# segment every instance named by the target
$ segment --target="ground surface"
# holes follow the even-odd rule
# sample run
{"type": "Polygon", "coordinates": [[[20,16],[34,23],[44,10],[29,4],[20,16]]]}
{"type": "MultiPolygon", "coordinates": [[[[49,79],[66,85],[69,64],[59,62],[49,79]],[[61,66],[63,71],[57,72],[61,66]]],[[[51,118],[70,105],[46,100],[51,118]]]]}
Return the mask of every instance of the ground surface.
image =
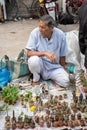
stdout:
{"type": "MultiPolygon", "coordinates": [[[[5,54],[9,56],[11,59],[17,57],[20,51],[24,48],[25,48],[26,44],[27,43],[30,32],[36,27],[38,26],[38,20],[30,19],[26,20],[16,21],[9,21],[2,24],[0,24],[0,58],[2,58],[5,54]]],[[[79,28],[79,25],[77,24],[74,24],[70,25],[58,25],[59,28],[66,32],[67,31],[69,31],[74,30],[79,28]]]]}

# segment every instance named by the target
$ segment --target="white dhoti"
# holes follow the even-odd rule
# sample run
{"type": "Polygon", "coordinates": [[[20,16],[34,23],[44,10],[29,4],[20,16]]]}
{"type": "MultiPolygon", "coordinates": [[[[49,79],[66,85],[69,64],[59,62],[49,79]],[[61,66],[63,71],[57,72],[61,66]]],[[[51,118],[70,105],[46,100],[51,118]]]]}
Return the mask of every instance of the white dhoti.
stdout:
{"type": "Polygon", "coordinates": [[[50,79],[57,83],[59,86],[66,87],[69,85],[69,74],[62,68],[60,68],[52,70],[46,70],[46,69],[43,64],[43,62],[41,58],[37,56],[33,56],[28,59],[28,64],[30,72],[33,74],[33,82],[35,82],[39,81],[40,77],[40,74],[44,80],[46,80],[50,79]]]}

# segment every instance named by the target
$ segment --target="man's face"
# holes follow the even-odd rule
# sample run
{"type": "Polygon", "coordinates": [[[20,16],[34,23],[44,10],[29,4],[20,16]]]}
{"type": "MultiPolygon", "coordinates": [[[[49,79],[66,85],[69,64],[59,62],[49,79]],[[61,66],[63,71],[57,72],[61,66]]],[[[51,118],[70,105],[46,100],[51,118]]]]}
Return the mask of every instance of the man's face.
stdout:
{"type": "Polygon", "coordinates": [[[39,24],[39,29],[41,34],[45,39],[47,37],[48,38],[50,34],[51,36],[53,29],[53,27],[48,27],[46,23],[47,22],[40,21],[39,24]]]}

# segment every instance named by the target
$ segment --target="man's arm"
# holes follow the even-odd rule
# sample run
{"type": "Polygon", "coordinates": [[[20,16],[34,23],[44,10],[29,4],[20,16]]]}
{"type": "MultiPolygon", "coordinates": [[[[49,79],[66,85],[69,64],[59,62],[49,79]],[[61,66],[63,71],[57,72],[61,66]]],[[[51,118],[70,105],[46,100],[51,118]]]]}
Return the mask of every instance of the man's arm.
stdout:
{"type": "Polygon", "coordinates": [[[50,52],[39,52],[37,51],[27,50],[27,55],[28,57],[35,56],[39,56],[40,57],[44,56],[51,60],[53,63],[57,63],[57,59],[58,60],[56,55],[54,53],[50,52]]]}
{"type": "Polygon", "coordinates": [[[65,62],[66,60],[66,56],[62,56],[61,58],[60,56],[60,62],[61,66],[65,67],[66,62],[65,62]]]}
{"type": "Polygon", "coordinates": [[[37,56],[42,57],[40,56],[45,56],[45,52],[41,52],[35,51],[27,50],[27,56],[29,57],[33,56],[37,56]]]}
{"type": "Polygon", "coordinates": [[[66,57],[68,53],[68,45],[66,40],[66,36],[64,32],[63,34],[61,44],[60,54],[60,58],[59,62],[61,66],[65,67],[66,61],[66,57]]]}

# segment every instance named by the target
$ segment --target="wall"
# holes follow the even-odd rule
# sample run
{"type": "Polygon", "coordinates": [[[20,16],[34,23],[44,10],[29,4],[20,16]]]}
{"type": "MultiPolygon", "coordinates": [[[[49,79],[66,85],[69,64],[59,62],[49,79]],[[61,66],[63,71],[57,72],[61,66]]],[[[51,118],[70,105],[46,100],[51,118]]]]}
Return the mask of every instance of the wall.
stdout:
{"type": "Polygon", "coordinates": [[[39,0],[34,0],[34,1],[34,2],[33,1],[33,0],[15,0],[11,0],[11,2],[7,1],[6,4],[7,9],[6,7],[7,11],[7,15],[8,19],[11,19],[21,17],[26,17],[24,18],[29,17],[31,17],[32,14],[33,16],[38,15],[38,11],[39,11],[37,6],[39,5],[36,3],[34,3],[35,1],[37,1],[39,0]],[[31,7],[32,3],[33,2],[33,3],[33,7],[31,7]]]}
{"type": "Polygon", "coordinates": [[[66,6],[65,1],[67,0],[58,0],[59,2],[59,11],[67,12],[66,11],[66,6]]]}
{"type": "Polygon", "coordinates": [[[4,19],[7,19],[6,9],[5,4],[5,0],[0,0],[0,4],[3,5],[3,14],[4,12],[3,16],[4,14],[4,19]]]}

